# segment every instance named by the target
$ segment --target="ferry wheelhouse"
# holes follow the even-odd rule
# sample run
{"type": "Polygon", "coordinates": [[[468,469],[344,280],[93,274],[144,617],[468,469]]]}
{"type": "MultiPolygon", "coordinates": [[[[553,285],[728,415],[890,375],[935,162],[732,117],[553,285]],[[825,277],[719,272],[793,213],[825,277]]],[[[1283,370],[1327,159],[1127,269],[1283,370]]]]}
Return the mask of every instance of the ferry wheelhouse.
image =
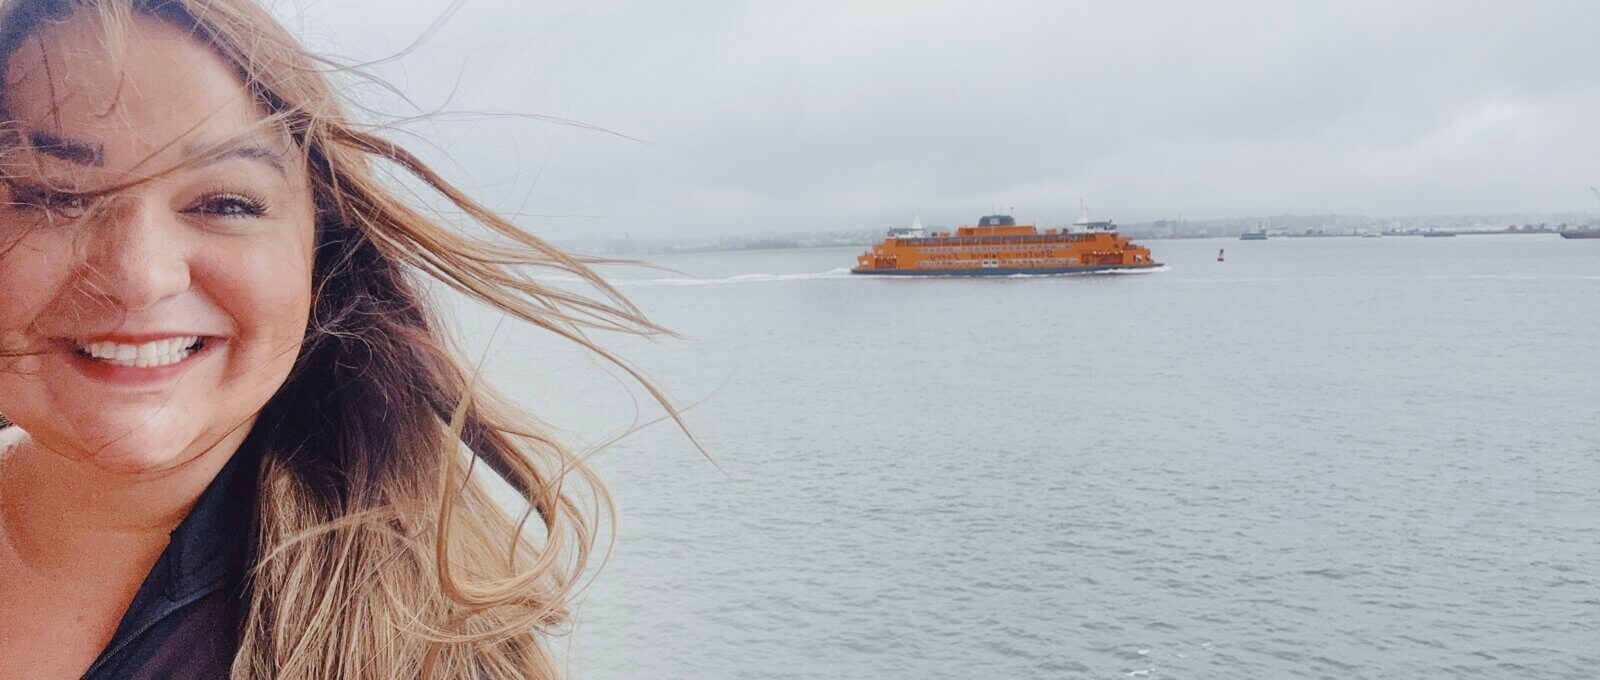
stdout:
{"type": "Polygon", "coordinates": [[[1069,229],[1038,229],[1033,225],[1020,225],[1009,215],[983,216],[976,226],[961,226],[954,232],[927,233],[918,219],[908,228],[891,229],[885,239],[858,257],[852,273],[871,275],[988,275],[1053,274],[1153,268],[1162,265],[1153,260],[1148,248],[1133,244],[1130,238],[1117,233],[1113,221],[1089,221],[1086,216],[1069,229]]]}

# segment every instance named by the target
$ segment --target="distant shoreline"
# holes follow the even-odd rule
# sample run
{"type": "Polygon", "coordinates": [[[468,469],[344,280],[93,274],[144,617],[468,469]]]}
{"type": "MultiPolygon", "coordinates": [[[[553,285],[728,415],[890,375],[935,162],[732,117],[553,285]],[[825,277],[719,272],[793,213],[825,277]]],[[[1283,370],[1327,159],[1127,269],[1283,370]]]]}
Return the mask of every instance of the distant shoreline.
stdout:
{"type": "MultiPolygon", "coordinates": [[[[580,243],[565,246],[581,253],[592,253],[619,258],[643,258],[660,254],[740,253],[762,253],[766,251],[819,250],[823,248],[869,248],[880,239],[873,234],[851,239],[833,232],[828,234],[783,238],[756,238],[750,241],[739,238],[721,238],[711,243],[693,239],[688,242],[629,242],[580,243]]],[[[1269,240],[1280,238],[1361,238],[1376,234],[1386,238],[1421,237],[1428,232],[1447,232],[1464,237],[1468,235],[1559,235],[1563,232],[1557,229],[1453,229],[1411,227],[1411,229],[1355,232],[1314,232],[1310,234],[1295,234],[1274,229],[1269,234],[1269,240]]],[[[1156,243],[1165,240],[1205,240],[1212,237],[1221,240],[1238,240],[1237,232],[1218,234],[1150,234],[1134,227],[1122,231],[1137,240],[1151,240],[1156,243]]]]}

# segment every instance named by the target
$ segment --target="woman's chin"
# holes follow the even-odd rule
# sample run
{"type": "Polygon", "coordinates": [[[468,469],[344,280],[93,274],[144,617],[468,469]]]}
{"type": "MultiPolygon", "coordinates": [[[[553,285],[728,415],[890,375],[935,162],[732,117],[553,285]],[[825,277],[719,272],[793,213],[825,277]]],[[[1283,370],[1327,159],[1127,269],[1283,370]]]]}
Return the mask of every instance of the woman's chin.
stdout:
{"type": "Polygon", "coordinates": [[[104,472],[121,475],[133,475],[163,472],[176,466],[189,458],[180,452],[172,451],[163,455],[151,455],[152,449],[124,449],[119,446],[109,446],[96,452],[86,461],[104,472]]]}
{"type": "Polygon", "coordinates": [[[199,433],[191,431],[181,423],[164,422],[159,416],[145,419],[118,419],[96,422],[85,428],[81,423],[72,434],[70,442],[52,442],[57,452],[111,473],[128,474],[155,472],[173,468],[195,456],[199,433]]]}

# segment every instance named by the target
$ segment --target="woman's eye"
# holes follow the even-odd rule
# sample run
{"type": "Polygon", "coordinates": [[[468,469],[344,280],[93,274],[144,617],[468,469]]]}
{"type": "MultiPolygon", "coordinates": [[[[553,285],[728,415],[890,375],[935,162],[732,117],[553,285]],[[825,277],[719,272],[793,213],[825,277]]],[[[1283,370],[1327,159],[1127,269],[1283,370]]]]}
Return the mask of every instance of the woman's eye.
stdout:
{"type": "Polygon", "coordinates": [[[234,194],[218,194],[201,199],[192,210],[204,214],[225,217],[259,217],[266,214],[266,208],[261,202],[246,196],[234,194]]]}
{"type": "Polygon", "coordinates": [[[19,209],[34,211],[46,211],[64,218],[76,218],[82,216],[88,206],[89,200],[82,195],[39,188],[25,187],[16,187],[13,192],[13,206],[19,209]]]}

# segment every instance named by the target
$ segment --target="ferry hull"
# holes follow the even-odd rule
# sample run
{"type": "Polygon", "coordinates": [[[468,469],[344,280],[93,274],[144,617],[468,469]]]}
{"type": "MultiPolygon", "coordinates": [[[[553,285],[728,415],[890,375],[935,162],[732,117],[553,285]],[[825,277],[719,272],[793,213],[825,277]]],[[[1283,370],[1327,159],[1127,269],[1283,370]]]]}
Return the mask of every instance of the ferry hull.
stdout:
{"type": "Polygon", "coordinates": [[[992,268],[948,269],[890,269],[852,268],[850,273],[861,275],[909,276],[932,276],[951,277],[1037,275],[1046,275],[1101,272],[1151,269],[1163,266],[1161,263],[1121,264],[1066,267],[992,268]]]}

